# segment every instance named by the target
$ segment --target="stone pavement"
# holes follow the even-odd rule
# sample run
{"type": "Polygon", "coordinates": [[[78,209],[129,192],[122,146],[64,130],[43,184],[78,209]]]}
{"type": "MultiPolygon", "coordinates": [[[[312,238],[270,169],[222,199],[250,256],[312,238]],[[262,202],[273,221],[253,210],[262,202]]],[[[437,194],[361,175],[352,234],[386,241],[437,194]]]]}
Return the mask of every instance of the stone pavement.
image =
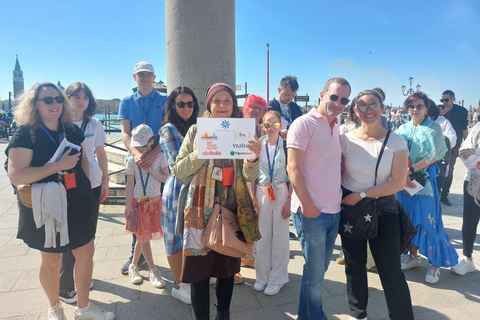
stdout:
{"type": "MultiPolygon", "coordinates": [[[[124,233],[123,206],[102,206],[95,243],[94,271],[93,275],[95,286],[90,295],[91,299],[103,308],[116,313],[117,319],[194,319],[192,308],[171,297],[172,277],[167,264],[163,241],[152,242],[155,261],[167,280],[166,289],[156,289],[148,282],[148,270],[141,270],[145,282],[139,285],[133,285],[126,276],[121,275],[120,268],[130,254],[131,237],[124,233]]],[[[0,168],[0,319],[26,319],[30,320],[47,319],[48,302],[38,280],[38,272],[41,259],[39,252],[28,248],[16,235],[18,211],[15,197],[4,170],[0,168]]],[[[462,277],[451,273],[448,269],[442,268],[440,282],[436,285],[429,285],[424,280],[428,262],[422,257],[422,267],[405,272],[410,287],[416,319],[479,319],[480,309],[480,271],[462,277]]],[[[241,268],[246,283],[235,285],[231,308],[232,320],[255,319],[271,320],[284,319],[296,319],[303,262],[299,241],[290,241],[291,255],[289,266],[290,282],[285,285],[278,295],[270,297],[253,290],[255,271],[249,268],[241,268]]],[[[348,319],[349,308],[347,303],[344,267],[334,261],[340,250],[340,241],[337,237],[332,263],[326,274],[322,293],[324,309],[329,319],[348,319]]],[[[443,207],[445,228],[457,249],[461,254],[462,192],[463,178],[465,171],[463,163],[458,163],[451,195],[452,207],[443,207]]],[[[374,273],[368,273],[369,293],[368,319],[388,319],[386,305],[378,275],[374,273]]],[[[480,237],[476,238],[474,258],[480,270],[480,237]]],[[[2,141],[0,145],[0,163],[4,164],[6,143],[2,141]]],[[[73,306],[64,305],[68,319],[73,318],[73,306]]],[[[215,314],[213,285],[211,295],[211,315],[215,314]]]]}

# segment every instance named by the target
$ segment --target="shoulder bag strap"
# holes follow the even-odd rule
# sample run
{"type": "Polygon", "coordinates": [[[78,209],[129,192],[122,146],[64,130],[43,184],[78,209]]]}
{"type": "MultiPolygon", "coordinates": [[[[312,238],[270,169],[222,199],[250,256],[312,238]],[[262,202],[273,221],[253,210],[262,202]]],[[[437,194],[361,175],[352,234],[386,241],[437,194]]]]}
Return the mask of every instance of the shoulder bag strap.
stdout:
{"type": "Polygon", "coordinates": [[[388,130],[384,141],[382,147],[376,164],[375,173],[375,184],[374,184],[376,187],[376,182],[378,169],[379,165],[380,162],[385,148],[391,132],[392,131],[388,130]]]}

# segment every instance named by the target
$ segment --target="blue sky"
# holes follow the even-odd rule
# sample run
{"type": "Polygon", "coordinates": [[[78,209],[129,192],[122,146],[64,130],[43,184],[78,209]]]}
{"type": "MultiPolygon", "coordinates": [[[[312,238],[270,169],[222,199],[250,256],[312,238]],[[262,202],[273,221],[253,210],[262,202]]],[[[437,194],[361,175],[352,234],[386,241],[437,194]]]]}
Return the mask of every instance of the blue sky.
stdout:
{"type": "MultiPolygon", "coordinates": [[[[437,102],[445,88],[453,90],[458,98],[465,100],[465,105],[477,106],[480,94],[480,0],[358,1],[354,0],[332,1],[283,1],[236,0],[236,72],[237,84],[248,82],[249,93],[256,93],[266,97],[266,43],[270,43],[270,98],[276,96],[279,80],[285,75],[297,75],[300,86],[298,94],[318,98],[324,82],[332,76],[344,76],[352,84],[352,97],[362,90],[378,86],[384,89],[387,95],[386,102],[395,106],[404,101],[400,88],[402,84],[408,85],[409,77],[437,102]]],[[[24,73],[26,90],[35,82],[60,80],[65,87],[75,81],[86,82],[99,99],[121,98],[131,93],[131,88],[135,86],[132,76],[133,64],[144,59],[154,64],[158,78],[169,84],[166,74],[165,0],[116,1],[108,0],[60,1],[56,0],[0,1],[0,100],[8,99],[8,91],[12,91],[12,73],[17,53],[24,73]]]]}

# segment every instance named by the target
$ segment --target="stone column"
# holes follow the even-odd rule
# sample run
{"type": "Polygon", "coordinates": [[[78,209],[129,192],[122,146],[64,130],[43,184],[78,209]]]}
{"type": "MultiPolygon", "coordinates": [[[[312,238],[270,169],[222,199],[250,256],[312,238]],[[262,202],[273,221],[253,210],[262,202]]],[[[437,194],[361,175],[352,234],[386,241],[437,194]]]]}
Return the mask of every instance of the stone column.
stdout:
{"type": "Polygon", "coordinates": [[[235,64],[235,0],[166,0],[166,29],[167,51],[167,83],[169,92],[179,86],[187,86],[193,90],[200,104],[201,116],[205,108],[205,91],[212,83],[221,82],[229,84],[235,92],[236,83],[235,64]]]}

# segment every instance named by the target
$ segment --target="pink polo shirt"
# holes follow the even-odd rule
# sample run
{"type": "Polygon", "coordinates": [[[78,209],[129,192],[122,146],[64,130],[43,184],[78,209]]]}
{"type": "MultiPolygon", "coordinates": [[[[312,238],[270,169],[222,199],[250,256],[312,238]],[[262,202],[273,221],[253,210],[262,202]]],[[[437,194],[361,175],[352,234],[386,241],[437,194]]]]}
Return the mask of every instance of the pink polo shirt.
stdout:
{"type": "MultiPolygon", "coordinates": [[[[339,212],[342,198],[341,181],[341,148],[339,136],[339,129],[336,124],[330,125],[326,117],[322,115],[313,107],[310,112],[296,119],[292,124],[288,131],[287,142],[287,147],[298,149],[305,151],[305,156],[301,168],[310,197],[317,208],[323,213],[327,213],[334,214],[339,212]]],[[[294,189],[292,196],[291,207],[291,211],[296,213],[298,208],[301,204],[299,199],[294,189]]]]}

